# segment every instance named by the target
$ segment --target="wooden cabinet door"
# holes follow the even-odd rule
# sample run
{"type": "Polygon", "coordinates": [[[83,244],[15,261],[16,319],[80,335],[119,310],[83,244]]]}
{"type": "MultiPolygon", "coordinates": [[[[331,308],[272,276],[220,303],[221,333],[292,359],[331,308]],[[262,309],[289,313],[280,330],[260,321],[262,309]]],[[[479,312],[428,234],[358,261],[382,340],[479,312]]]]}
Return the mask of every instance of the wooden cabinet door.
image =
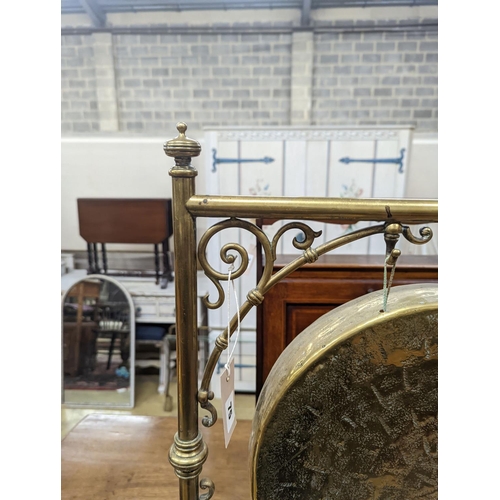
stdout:
{"type": "MultiPolygon", "coordinates": [[[[331,255],[322,257],[317,263],[305,266],[291,274],[272,288],[266,295],[262,304],[258,309],[257,348],[257,397],[273,365],[289,343],[318,318],[334,308],[363,295],[383,288],[383,267],[378,256],[331,255]]],[[[437,256],[402,256],[395,272],[393,286],[417,283],[435,283],[438,279],[437,256]]],[[[292,256],[285,256],[275,267],[274,273],[286,263],[291,260],[292,256]]]]}

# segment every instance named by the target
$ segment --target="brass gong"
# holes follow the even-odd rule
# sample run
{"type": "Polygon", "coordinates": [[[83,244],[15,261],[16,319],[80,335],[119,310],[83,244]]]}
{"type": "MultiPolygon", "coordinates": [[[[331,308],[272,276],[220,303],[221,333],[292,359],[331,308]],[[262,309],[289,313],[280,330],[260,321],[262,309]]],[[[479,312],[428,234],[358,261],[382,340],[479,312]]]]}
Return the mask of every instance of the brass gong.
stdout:
{"type": "Polygon", "coordinates": [[[258,401],[250,443],[250,463],[252,474],[252,497],[259,500],[404,500],[437,498],[438,320],[438,289],[435,283],[392,287],[386,312],[381,312],[383,300],[382,291],[371,293],[341,306],[324,315],[306,329],[285,349],[269,374],[258,401]]]}

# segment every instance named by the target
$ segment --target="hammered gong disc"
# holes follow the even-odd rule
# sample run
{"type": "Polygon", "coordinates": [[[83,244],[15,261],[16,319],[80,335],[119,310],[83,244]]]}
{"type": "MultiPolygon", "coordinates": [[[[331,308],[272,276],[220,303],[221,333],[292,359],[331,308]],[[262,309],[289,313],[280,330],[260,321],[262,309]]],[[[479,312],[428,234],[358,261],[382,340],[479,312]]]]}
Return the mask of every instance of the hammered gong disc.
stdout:
{"type": "Polygon", "coordinates": [[[438,362],[438,313],[437,284],[399,286],[391,289],[386,313],[381,311],[382,292],[375,292],[345,304],[324,315],[300,334],[283,352],[266,380],[257,405],[250,444],[253,498],[260,500],[404,500],[437,498],[438,459],[437,454],[438,362]]]}

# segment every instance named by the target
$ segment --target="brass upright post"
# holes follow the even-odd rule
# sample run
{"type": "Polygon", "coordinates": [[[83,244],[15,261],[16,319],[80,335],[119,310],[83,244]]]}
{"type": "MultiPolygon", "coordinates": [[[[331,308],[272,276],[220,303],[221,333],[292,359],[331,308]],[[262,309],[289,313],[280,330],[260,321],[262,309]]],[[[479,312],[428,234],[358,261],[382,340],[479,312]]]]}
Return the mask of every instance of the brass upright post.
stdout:
{"type": "Polygon", "coordinates": [[[198,404],[197,400],[198,382],[197,292],[196,239],[195,220],[186,209],[186,201],[195,194],[195,178],[198,172],[191,165],[191,158],[199,155],[201,151],[200,143],[185,137],[186,123],[177,123],[179,136],[164,144],[164,150],[167,155],[175,158],[175,166],[168,172],[172,178],[175,273],[176,319],[178,402],[178,429],[169,453],[169,459],[179,479],[180,500],[198,500],[199,488],[199,476],[208,454],[207,447],[198,428],[198,404]]]}

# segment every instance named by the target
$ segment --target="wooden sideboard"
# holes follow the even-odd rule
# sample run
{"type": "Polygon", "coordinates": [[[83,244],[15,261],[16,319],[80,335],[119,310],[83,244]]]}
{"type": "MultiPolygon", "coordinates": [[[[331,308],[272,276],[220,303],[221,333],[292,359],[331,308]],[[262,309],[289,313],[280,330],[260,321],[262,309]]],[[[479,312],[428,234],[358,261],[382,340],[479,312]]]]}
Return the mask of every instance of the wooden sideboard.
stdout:
{"type": "MultiPolygon", "coordinates": [[[[336,307],[362,295],[383,288],[383,255],[327,255],[321,257],[313,264],[306,264],[273,287],[266,295],[264,301],[257,309],[257,363],[256,394],[257,398],[273,365],[287,345],[302,331],[321,316],[336,307]]],[[[438,279],[438,256],[402,255],[398,261],[392,286],[416,283],[436,283],[438,279]]],[[[277,258],[274,266],[273,273],[296,258],[296,255],[282,255],[277,258]]]]}

